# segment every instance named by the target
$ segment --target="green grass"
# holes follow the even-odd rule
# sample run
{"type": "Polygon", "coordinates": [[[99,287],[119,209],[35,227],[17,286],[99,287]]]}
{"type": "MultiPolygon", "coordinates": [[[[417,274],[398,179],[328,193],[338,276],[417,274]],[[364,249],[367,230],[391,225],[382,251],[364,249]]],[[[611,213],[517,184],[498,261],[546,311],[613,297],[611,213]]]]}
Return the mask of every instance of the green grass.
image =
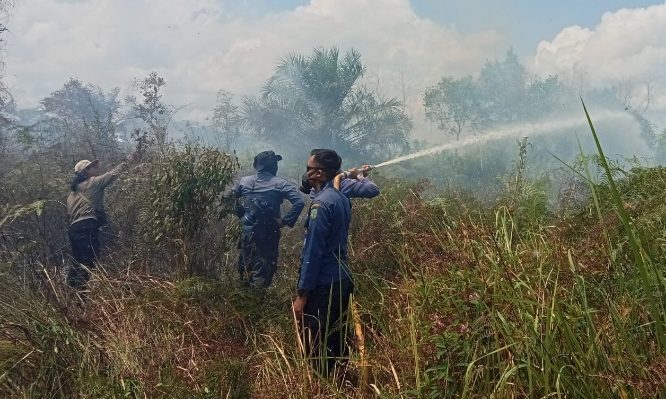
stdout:
{"type": "Polygon", "coordinates": [[[349,365],[350,383],[321,379],[308,370],[308,361],[300,354],[290,309],[302,235],[300,229],[289,230],[283,238],[279,276],[264,302],[233,284],[234,270],[224,269],[219,280],[196,278],[182,280],[141,274],[132,268],[110,267],[108,273],[97,270],[85,314],[54,275],[29,288],[19,284],[10,271],[0,275],[0,396],[35,398],[141,398],[145,397],[248,398],[378,397],[383,398],[643,398],[666,397],[665,311],[666,211],[662,197],[666,189],[666,168],[637,168],[618,175],[605,157],[591,118],[585,110],[599,154],[572,168],[582,190],[580,202],[560,213],[543,211],[542,183],[524,178],[490,206],[465,193],[439,193],[426,183],[411,183],[378,176],[383,193],[378,199],[354,202],[351,255],[357,288],[355,298],[364,329],[367,360],[352,349],[349,365]],[[369,388],[355,383],[365,359],[369,365],[369,388]],[[591,178],[593,167],[603,171],[600,182],[591,178]]]}

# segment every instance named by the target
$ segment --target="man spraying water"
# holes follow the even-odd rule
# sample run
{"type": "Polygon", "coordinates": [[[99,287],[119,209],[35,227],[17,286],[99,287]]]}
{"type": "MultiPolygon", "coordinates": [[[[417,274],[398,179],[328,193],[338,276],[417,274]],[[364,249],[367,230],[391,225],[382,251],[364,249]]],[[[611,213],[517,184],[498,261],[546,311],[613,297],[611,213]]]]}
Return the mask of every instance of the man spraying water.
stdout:
{"type": "Polygon", "coordinates": [[[333,186],[334,178],[339,175],[341,159],[335,151],[327,149],[318,149],[313,151],[307,163],[307,173],[308,180],[314,190],[314,199],[309,211],[307,226],[307,233],[303,250],[296,297],[293,302],[293,311],[301,326],[301,336],[305,351],[313,366],[320,374],[327,375],[332,371],[338,361],[342,361],[347,353],[345,321],[354,286],[348,263],[348,237],[351,218],[351,206],[349,198],[333,186]]]}

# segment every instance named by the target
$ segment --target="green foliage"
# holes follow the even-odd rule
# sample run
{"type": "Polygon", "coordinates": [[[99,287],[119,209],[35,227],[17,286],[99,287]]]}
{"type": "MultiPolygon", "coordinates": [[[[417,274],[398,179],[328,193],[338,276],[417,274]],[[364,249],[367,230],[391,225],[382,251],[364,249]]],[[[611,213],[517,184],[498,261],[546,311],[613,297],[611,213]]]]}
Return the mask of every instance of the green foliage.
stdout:
{"type": "Polygon", "coordinates": [[[216,135],[217,146],[227,152],[234,150],[239,137],[242,133],[242,117],[240,113],[239,107],[232,102],[232,94],[224,90],[219,90],[217,94],[216,104],[213,110],[213,114],[211,118],[211,126],[215,129],[216,135]]]}
{"type": "Polygon", "coordinates": [[[19,129],[18,129],[15,135],[15,139],[17,143],[24,149],[22,150],[28,150],[35,147],[38,143],[38,140],[33,133],[30,128],[24,127],[19,129]]]}
{"type": "Polygon", "coordinates": [[[142,132],[145,140],[152,144],[155,144],[159,151],[164,151],[167,149],[168,137],[168,127],[176,111],[172,106],[168,105],[162,101],[162,91],[166,84],[166,80],[153,71],[146,77],[139,82],[139,93],[141,97],[140,103],[134,96],[128,96],[125,101],[130,108],[130,115],[136,118],[143,123],[145,128],[147,128],[147,132],[142,132]]]}
{"type": "Polygon", "coordinates": [[[277,66],[274,74],[265,85],[259,98],[245,98],[243,108],[244,118],[248,129],[261,139],[292,150],[306,151],[312,148],[325,147],[334,148],[347,157],[365,157],[369,159],[386,158],[405,150],[411,123],[400,102],[395,99],[381,99],[357,84],[365,71],[359,52],[350,49],[341,60],[337,48],[325,49],[316,48],[310,56],[290,55],[277,66]]]}
{"type": "Polygon", "coordinates": [[[655,263],[651,253],[644,243],[644,239],[636,228],[630,216],[624,206],[610,167],[603,152],[599,139],[584,102],[583,107],[598,150],[598,154],[607,177],[609,190],[617,213],[621,221],[629,242],[635,265],[639,272],[648,302],[656,331],[656,340],[661,350],[666,352],[666,305],[663,300],[666,296],[666,279],[660,268],[660,263],[655,263]],[[658,295],[654,296],[656,291],[658,295]]]}
{"type": "Polygon", "coordinates": [[[232,288],[219,282],[186,280],[181,287],[152,278],[117,281],[103,275],[93,279],[94,291],[89,294],[89,302],[83,306],[56,282],[46,291],[25,290],[12,278],[0,280],[0,397],[52,398],[73,397],[110,398],[178,397],[207,398],[249,398],[252,386],[247,381],[249,349],[236,344],[244,338],[233,308],[224,297],[232,288]]]}
{"type": "Polygon", "coordinates": [[[246,361],[231,359],[223,359],[218,362],[208,367],[208,372],[206,384],[202,398],[218,398],[222,397],[232,399],[241,399],[250,397],[251,389],[251,385],[246,382],[249,377],[246,361]]]}
{"type": "MultiPolygon", "coordinates": [[[[415,178],[438,172],[437,186],[374,175],[384,194],[375,200],[355,200],[350,251],[357,289],[355,298],[366,335],[373,390],[380,397],[582,397],[655,397],[666,395],[663,337],[666,210],[663,199],[666,179],[664,168],[635,168],[629,171],[605,158],[594,129],[592,142],[600,151],[572,167],[589,186],[574,188],[583,209],[560,214],[549,211],[549,187],[556,179],[533,168],[535,158],[545,170],[549,139],[520,141],[517,151],[498,143],[397,166],[415,178]],[[487,190],[483,198],[455,192],[461,188],[487,190]],[[586,170],[589,160],[599,167],[586,170]]],[[[231,263],[235,224],[228,221],[229,208],[222,194],[238,167],[235,157],[195,144],[176,147],[165,140],[171,109],[160,102],[164,80],[153,74],[143,83],[143,117],[153,142],[143,167],[135,169],[109,192],[113,225],[106,230],[117,250],[103,258],[91,281],[89,299],[82,308],[62,283],[62,244],[65,239],[64,210],[54,199],[64,196],[72,162],[50,146],[45,129],[24,129],[16,137],[23,153],[1,177],[0,241],[0,397],[196,397],[364,397],[363,390],[318,379],[310,374],[296,344],[290,305],[302,237],[298,230],[284,233],[279,276],[263,300],[228,283],[236,273],[228,268],[217,280],[181,277],[209,275],[212,268],[231,263]]],[[[385,102],[354,84],[364,69],[353,53],[340,62],[325,50],[309,59],[288,59],[270,83],[276,96],[261,99],[277,106],[266,110],[264,130],[276,119],[279,133],[301,125],[296,134],[329,132],[337,122],[351,133],[395,128],[394,133],[349,141],[368,153],[379,153],[407,126],[396,102],[385,102]]],[[[526,103],[552,108],[559,84],[556,78],[530,82],[512,54],[505,61],[489,63],[473,86],[490,94],[479,107],[488,124],[534,117],[526,103]],[[523,110],[504,103],[504,97],[522,101],[523,110]]],[[[363,366],[354,348],[348,362],[350,381],[363,366]]],[[[105,142],[92,123],[82,137],[96,146],[105,142]]],[[[571,152],[572,139],[556,143],[571,152]]],[[[305,135],[290,138],[301,145],[305,135]]]]}
{"type": "Polygon", "coordinates": [[[0,177],[0,186],[8,188],[0,191],[0,253],[0,261],[8,261],[7,269],[14,275],[23,276],[26,284],[34,284],[43,278],[38,271],[43,268],[37,261],[55,262],[63,257],[63,247],[66,242],[66,225],[67,221],[64,203],[64,195],[67,185],[66,179],[52,163],[51,159],[45,159],[35,155],[15,163],[12,170],[0,177]]]}
{"type": "Polygon", "coordinates": [[[547,113],[558,108],[558,102],[571,90],[562,83],[558,76],[551,75],[542,80],[538,79],[534,79],[528,84],[525,95],[525,101],[528,107],[526,111],[530,117],[537,116],[542,113],[547,113]]]}
{"type": "MultiPolygon", "coordinates": [[[[630,247],[621,248],[628,236],[618,220],[610,225],[608,219],[614,211],[611,194],[600,193],[604,219],[586,218],[587,210],[571,219],[546,213],[532,214],[500,204],[490,209],[463,198],[445,197],[425,202],[415,196],[400,194],[391,187],[380,199],[354,206],[355,214],[363,213],[363,234],[356,234],[353,264],[361,282],[357,297],[375,341],[371,356],[377,389],[385,397],[547,397],[654,397],[666,388],[659,374],[663,366],[663,353],[656,345],[658,339],[640,274],[634,269],[630,247]],[[612,238],[612,243],[622,253],[615,257],[606,251],[606,231],[612,238]],[[388,229],[385,213],[392,213],[398,230],[388,229]],[[600,266],[610,262],[612,274],[600,266]],[[379,265],[388,265],[389,273],[379,265]]],[[[617,184],[620,193],[629,203],[640,231],[658,246],[663,226],[663,206],[657,195],[663,189],[664,171],[657,169],[634,170],[617,184]]],[[[652,259],[664,263],[664,252],[651,252],[652,259]]],[[[525,157],[526,141],[520,144],[525,157]]]]}
{"type": "MultiPolygon", "coordinates": [[[[351,241],[351,263],[358,288],[355,297],[365,329],[372,383],[379,397],[558,397],[657,397],[666,387],[663,380],[663,353],[658,347],[647,296],[634,266],[625,230],[614,214],[613,193],[598,186],[601,220],[587,209],[574,217],[527,212],[498,203],[489,207],[470,197],[438,194],[426,183],[414,184],[375,176],[383,191],[379,199],[355,201],[351,241]],[[607,249],[607,235],[617,256],[607,249]]],[[[16,323],[40,339],[13,341],[0,337],[0,367],[15,384],[0,379],[2,393],[12,396],[165,397],[360,397],[360,391],[310,379],[294,342],[293,322],[289,317],[289,290],[296,278],[295,269],[284,267],[276,284],[259,307],[227,282],[193,278],[173,282],[124,276],[115,282],[104,276],[94,279],[87,316],[70,326],[45,301],[12,286],[0,295],[0,335],[16,331],[16,323]],[[59,355],[48,353],[57,343],[59,355]]],[[[664,169],[642,168],[628,172],[626,177],[616,180],[616,187],[641,234],[656,239],[650,249],[663,245],[664,209],[661,197],[666,181],[664,169]]],[[[523,192],[529,181],[524,163],[530,148],[523,140],[509,181],[521,181],[523,192]]],[[[352,350],[349,372],[353,375],[359,368],[358,354],[352,350]]],[[[650,252],[654,262],[664,262],[664,250],[650,252]]],[[[292,264],[297,255],[283,255],[284,265],[292,264]]]]}
{"type": "Polygon", "coordinates": [[[508,211],[513,215],[513,219],[517,222],[519,230],[527,224],[534,224],[538,225],[548,213],[548,179],[543,177],[530,181],[527,174],[527,164],[528,148],[530,144],[527,137],[525,137],[518,142],[518,157],[515,163],[513,171],[505,183],[505,189],[501,198],[498,203],[507,207],[508,211]]]}
{"type": "Polygon", "coordinates": [[[3,278],[0,287],[0,390],[10,397],[61,397],[68,396],[76,382],[78,368],[86,361],[81,348],[90,344],[86,337],[75,330],[50,306],[32,292],[17,285],[13,278],[3,278]]]}
{"type": "Polygon", "coordinates": [[[573,91],[567,87],[555,76],[550,76],[542,80],[537,78],[530,79],[525,69],[513,51],[509,50],[503,60],[488,61],[480,72],[479,77],[475,80],[470,76],[459,78],[444,76],[438,84],[427,89],[424,94],[424,103],[427,119],[436,124],[438,128],[455,136],[457,141],[461,134],[472,129],[481,131],[499,126],[537,119],[542,119],[557,110],[563,96],[573,91]]]}
{"type": "Polygon", "coordinates": [[[144,229],[144,238],[149,242],[158,243],[166,241],[179,245],[182,249],[183,271],[188,275],[202,274],[201,255],[194,250],[204,238],[202,234],[211,221],[221,220],[232,212],[222,195],[239,167],[235,157],[210,148],[203,147],[193,144],[187,144],[182,149],[170,148],[164,157],[161,157],[153,167],[153,173],[150,177],[150,187],[145,199],[148,205],[149,218],[144,229]]]}
{"type": "Polygon", "coordinates": [[[32,129],[40,132],[46,145],[59,148],[62,157],[69,161],[81,159],[100,159],[104,161],[116,161],[122,152],[116,139],[119,126],[121,122],[120,103],[117,98],[120,90],[116,88],[106,93],[100,88],[72,78],[61,88],[42,100],[41,104],[45,115],[32,129]]]}
{"type": "Polygon", "coordinates": [[[455,136],[457,141],[464,128],[478,123],[480,103],[478,97],[477,89],[471,77],[467,77],[459,79],[455,79],[451,77],[445,77],[435,86],[427,89],[424,95],[424,104],[426,112],[426,117],[432,122],[437,123],[437,127],[455,136]]]}
{"type": "Polygon", "coordinates": [[[45,202],[40,200],[30,204],[25,205],[21,205],[11,206],[9,204],[5,205],[0,205],[0,228],[5,227],[3,226],[8,225],[15,220],[23,216],[34,212],[38,217],[42,214],[44,207],[45,202]]]}
{"type": "Polygon", "coordinates": [[[486,62],[480,73],[477,84],[479,89],[483,120],[493,125],[516,121],[521,119],[526,111],[527,73],[524,67],[519,61],[512,49],[507,52],[504,61],[495,60],[486,62]]]}

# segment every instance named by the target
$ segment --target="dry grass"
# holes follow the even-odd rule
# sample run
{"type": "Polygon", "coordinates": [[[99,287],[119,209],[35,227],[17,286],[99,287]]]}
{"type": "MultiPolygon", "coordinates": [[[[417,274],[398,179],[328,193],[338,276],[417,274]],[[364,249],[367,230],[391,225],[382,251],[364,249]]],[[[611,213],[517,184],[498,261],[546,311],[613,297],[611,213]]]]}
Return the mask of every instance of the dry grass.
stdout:
{"type": "MultiPolygon", "coordinates": [[[[30,289],[4,274],[0,294],[0,392],[7,397],[67,397],[96,398],[137,397],[262,398],[563,397],[663,397],[666,387],[663,349],[659,347],[653,319],[619,219],[600,191],[602,219],[597,217],[592,205],[576,214],[554,215],[537,223],[522,223],[519,208],[485,207],[464,196],[431,199],[423,193],[429,187],[384,182],[382,198],[354,204],[355,219],[352,231],[352,261],[358,288],[356,298],[367,344],[370,386],[358,383],[362,360],[353,348],[345,378],[322,379],[310,372],[300,352],[289,304],[295,282],[300,232],[296,229],[284,236],[280,275],[263,303],[231,283],[235,272],[226,269],[219,280],[190,279],[182,280],[140,274],[122,268],[118,258],[108,272],[97,269],[85,307],[81,308],[52,269],[35,266],[41,282],[30,289]]],[[[650,185],[641,201],[635,200],[631,215],[658,238],[663,236],[664,207],[654,198],[661,192],[650,185]]],[[[649,179],[634,179],[634,185],[665,181],[653,177],[649,179]]],[[[664,252],[655,251],[653,262],[664,262],[664,252]]]]}

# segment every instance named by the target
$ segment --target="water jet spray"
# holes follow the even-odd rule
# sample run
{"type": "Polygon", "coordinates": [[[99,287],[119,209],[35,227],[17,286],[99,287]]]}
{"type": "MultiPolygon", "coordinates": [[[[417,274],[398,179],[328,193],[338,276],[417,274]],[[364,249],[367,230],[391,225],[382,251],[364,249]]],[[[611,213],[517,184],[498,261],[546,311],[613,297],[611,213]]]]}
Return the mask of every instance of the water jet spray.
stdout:
{"type": "MultiPolygon", "coordinates": [[[[572,128],[579,126],[587,126],[587,121],[583,118],[576,117],[562,120],[527,123],[494,130],[482,135],[473,136],[462,140],[437,146],[432,148],[419,151],[411,154],[405,155],[374,165],[368,167],[368,171],[374,169],[383,167],[418,158],[429,155],[434,155],[448,150],[460,148],[474,144],[516,136],[521,136],[539,134],[544,134],[554,130],[572,128]]],[[[596,119],[601,120],[614,120],[624,118],[630,118],[626,113],[606,111],[598,114],[596,119]]]]}

